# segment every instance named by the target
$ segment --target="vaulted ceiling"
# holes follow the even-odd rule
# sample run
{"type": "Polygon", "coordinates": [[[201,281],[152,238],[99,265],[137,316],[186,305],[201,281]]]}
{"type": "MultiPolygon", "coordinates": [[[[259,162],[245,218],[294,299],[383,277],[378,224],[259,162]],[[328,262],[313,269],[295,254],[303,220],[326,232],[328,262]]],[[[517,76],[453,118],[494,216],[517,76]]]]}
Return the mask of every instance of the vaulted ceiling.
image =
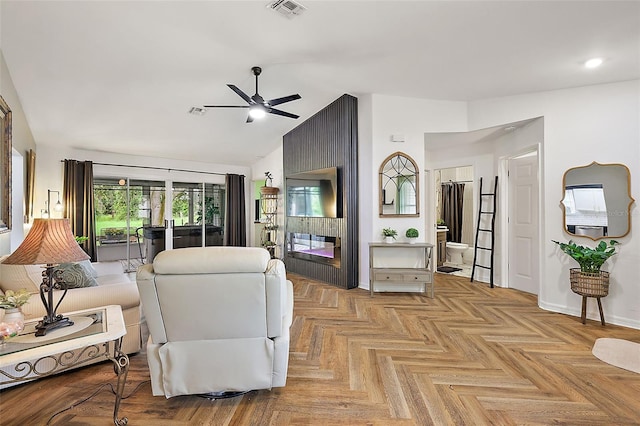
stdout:
{"type": "Polygon", "coordinates": [[[640,78],[640,2],[588,1],[300,1],[308,10],[291,20],[266,7],[267,1],[1,1],[0,6],[0,46],[37,144],[68,146],[110,152],[248,166],[277,147],[283,135],[343,93],[355,95],[375,93],[408,97],[467,101],[640,78]],[[260,94],[267,99],[299,93],[303,98],[278,107],[301,116],[298,120],[271,115],[247,125],[245,109],[210,109],[202,116],[188,114],[190,107],[211,104],[243,105],[244,101],[225,85],[233,84],[252,96],[255,82],[250,67],[261,65],[260,94]],[[583,61],[595,56],[605,59],[598,69],[584,69],[583,61]]]}

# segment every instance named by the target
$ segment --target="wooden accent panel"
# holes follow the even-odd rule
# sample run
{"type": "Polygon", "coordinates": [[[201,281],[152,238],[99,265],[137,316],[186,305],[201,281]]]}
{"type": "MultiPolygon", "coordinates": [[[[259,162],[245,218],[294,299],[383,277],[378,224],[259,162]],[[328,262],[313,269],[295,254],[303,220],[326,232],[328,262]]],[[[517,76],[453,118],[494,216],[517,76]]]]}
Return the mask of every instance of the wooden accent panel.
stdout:
{"type": "Polygon", "coordinates": [[[337,268],[333,266],[287,256],[286,242],[285,241],[284,260],[288,271],[294,272],[344,288],[356,288],[358,284],[358,235],[357,160],[357,98],[345,94],[284,136],[283,141],[284,177],[306,171],[334,167],[339,167],[341,173],[343,214],[343,218],[314,218],[286,217],[285,222],[285,236],[290,232],[296,232],[341,237],[341,267],[337,268]]]}

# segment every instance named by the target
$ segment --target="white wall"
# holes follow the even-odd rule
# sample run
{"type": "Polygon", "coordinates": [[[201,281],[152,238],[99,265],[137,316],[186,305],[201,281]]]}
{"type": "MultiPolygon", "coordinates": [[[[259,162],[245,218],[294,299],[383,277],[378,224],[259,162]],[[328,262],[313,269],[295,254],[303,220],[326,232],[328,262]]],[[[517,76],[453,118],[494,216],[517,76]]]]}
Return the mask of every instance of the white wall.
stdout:
{"type": "MultiPolygon", "coordinates": [[[[579,316],[581,298],[570,290],[568,269],[577,266],[573,260],[559,251],[551,240],[567,240],[571,237],[563,231],[562,212],[559,201],[563,198],[562,177],[567,169],[588,164],[592,162],[625,164],[631,170],[631,191],[634,198],[639,199],[640,177],[640,80],[479,101],[469,103],[469,128],[482,128],[539,116],[544,116],[543,177],[541,183],[544,207],[541,219],[543,254],[541,258],[542,269],[539,305],[545,309],[579,316]]],[[[606,322],[640,328],[640,310],[637,305],[640,298],[640,238],[632,236],[640,225],[639,210],[634,203],[631,216],[632,230],[628,236],[618,239],[622,244],[620,253],[604,265],[611,274],[610,295],[602,300],[606,322]]],[[[597,311],[590,300],[589,318],[598,318],[597,311]]],[[[573,237],[579,244],[594,245],[590,239],[573,237]]]]}
{"type": "MultiPolygon", "coordinates": [[[[466,103],[462,102],[430,100],[374,94],[371,98],[371,123],[370,140],[359,138],[359,152],[370,151],[370,167],[366,170],[361,170],[359,178],[360,204],[360,237],[361,241],[359,285],[364,288],[369,288],[368,242],[382,241],[382,228],[390,227],[398,230],[398,239],[403,240],[406,229],[412,227],[418,229],[420,233],[419,241],[435,242],[435,232],[433,227],[427,231],[426,224],[435,224],[435,213],[427,210],[427,198],[432,195],[433,184],[431,176],[427,176],[425,162],[425,132],[434,132],[465,131],[467,126],[466,103]],[[417,164],[420,174],[419,184],[420,198],[420,216],[405,218],[381,218],[378,214],[378,170],[384,158],[397,151],[410,155],[417,164]],[[400,143],[390,141],[392,135],[404,135],[404,142],[400,143]],[[363,217],[368,220],[363,222],[363,217]]],[[[368,130],[362,128],[369,123],[359,122],[360,134],[367,134],[368,130]]]]}
{"type": "Polygon", "coordinates": [[[368,289],[368,264],[369,260],[368,245],[369,241],[377,241],[372,238],[373,220],[378,214],[377,202],[378,198],[377,181],[377,174],[379,165],[374,165],[373,156],[374,145],[373,138],[373,96],[369,95],[358,95],[358,197],[359,203],[358,207],[359,239],[358,245],[359,257],[359,287],[364,281],[368,289]],[[375,180],[371,180],[370,176],[376,176],[375,180]],[[363,277],[365,271],[367,275],[363,277]]]}
{"type": "MultiPolygon", "coordinates": [[[[4,99],[12,111],[12,140],[13,148],[22,156],[23,160],[27,157],[26,153],[31,149],[35,150],[36,146],[21,105],[20,100],[14,86],[3,56],[0,49],[0,94],[4,99]]],[[[0,234],[0,255],[8,254],[11,250],[11,232],[0,234]]],[[[22,216],[13,215],[12,220],[12,229],[22,228],[18,232],[24,234],[30,227],[24,226],[22,216]]],[[[21,210],[24,210],[24,197],[17,199],[12,199],[12,204],[22,206],[21,210]]],[[[23,174],[22,185],[26,180],[26,164],[23,163],[23,174]]]]}

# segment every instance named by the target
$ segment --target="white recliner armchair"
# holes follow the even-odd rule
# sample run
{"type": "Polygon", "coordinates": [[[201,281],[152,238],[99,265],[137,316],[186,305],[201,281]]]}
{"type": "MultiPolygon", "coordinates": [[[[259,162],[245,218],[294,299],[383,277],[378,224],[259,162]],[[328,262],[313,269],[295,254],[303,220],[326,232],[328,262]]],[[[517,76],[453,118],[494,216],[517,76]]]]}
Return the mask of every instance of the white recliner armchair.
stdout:
{"type": "Polygon", "coordinates": [[[153,395],[175,396],[193,394],[215,394],[281,387],[285,385],[288,366],[289,334],[293,312],[293,285],[287,279],[283,261],[270,258],[268,251],[262,248],[232,247],[206,247],[202,248],[186,248],[160,252],[151,264],[140,267],[137,273],[137,283],[150,335],[147,345],[147,356],[150,370],[153,395]]]}

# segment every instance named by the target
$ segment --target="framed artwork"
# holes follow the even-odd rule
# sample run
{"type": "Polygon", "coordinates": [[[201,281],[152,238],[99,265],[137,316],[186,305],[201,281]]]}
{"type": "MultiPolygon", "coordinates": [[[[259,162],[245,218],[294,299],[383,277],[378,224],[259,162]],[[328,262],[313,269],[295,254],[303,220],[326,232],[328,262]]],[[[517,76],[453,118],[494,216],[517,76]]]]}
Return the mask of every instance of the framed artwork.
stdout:
{"type": "Polygon", "coordinates": [[[36,155],[34,151],[30,149],[27,154],[26,173],[26,180],[25,203],[25,212],[24,223],[29,223],[34,216],[33,211],[34,199],[35,177],[35,171],[36,155]]]}
{"type": "Polygon", "coordinates": [[[0,95],[0,233],[11,231],[11,181],[12,141],[11,137],[12,131],[12,116],[11,111],[2,97],[0,95]]]}

